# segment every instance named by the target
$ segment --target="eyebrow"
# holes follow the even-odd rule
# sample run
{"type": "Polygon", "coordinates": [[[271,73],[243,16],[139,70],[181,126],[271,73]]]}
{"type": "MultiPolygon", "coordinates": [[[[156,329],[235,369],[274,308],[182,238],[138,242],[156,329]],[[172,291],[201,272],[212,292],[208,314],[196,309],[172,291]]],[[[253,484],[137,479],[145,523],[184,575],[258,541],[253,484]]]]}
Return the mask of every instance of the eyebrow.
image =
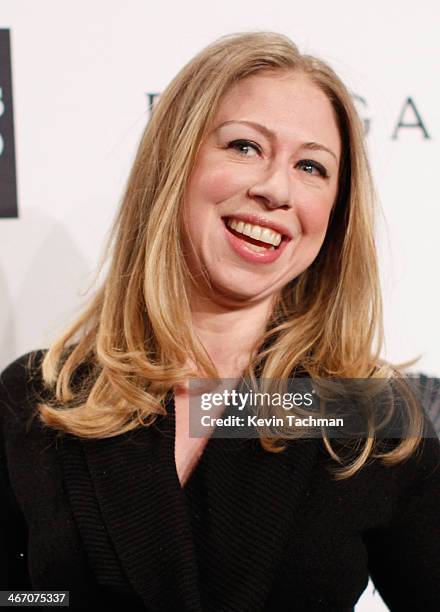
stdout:
{"type": "MultiPolygon", "coordinates": [[[[276,136],[274,132],[265,126],[260,124],[256,122],[244,120],[230,120],[224,122],[215,128],[215,133],[221,128],[227,125],[236,123],[239,124],[246,125],[255,129],[264,135],[268,138],[274,140],[276,136]]],[[[333,156],[337,164],[338,160],[336,154],[330,149],[324,145],[317,142],[312,141],[304,143],[300,146],[300,149],[305,149],[317,151],[321,150],[326,152],[333,156]]]]}

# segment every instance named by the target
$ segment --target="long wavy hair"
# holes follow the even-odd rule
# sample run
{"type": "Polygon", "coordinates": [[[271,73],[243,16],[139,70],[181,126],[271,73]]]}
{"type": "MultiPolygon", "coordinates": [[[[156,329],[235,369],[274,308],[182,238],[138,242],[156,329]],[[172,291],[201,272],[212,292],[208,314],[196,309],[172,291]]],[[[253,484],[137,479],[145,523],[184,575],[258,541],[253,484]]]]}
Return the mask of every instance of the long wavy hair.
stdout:
{"type": "MultiPolygon", "coordinates": [[[[300,370],[311,377],[374,378],[399,377],[399,371],[380,360],[383,338],[381,297],[374,234],[375,195],[364,143],[363,127],[348,90],[329,65],[316,57],[301,54],[293,42],[283,35],[269,32],[229,34],[205,48],[182,69],[160,96],[143,134],[113,229],[105,250],[108,271],[85,309],[45,354],[42,369],[45,386],[52,391],[52,399],[39,404],[39,417],[47,426],[85,438],[113,437],[140,426],[150,426],[160,414],[165,414],[164,401],[172,387],[192,377],[219,377],[215,366],[193,330],[189,298],[190,276],[182,248],[180,217],[183,194],[201,144],[223,96],[235,82],[264,71],[302,73],[325,93],[333,107],[342,143],[338,194],[331,213],[328,230],[319,254],[310,266],[282,289],[244,377],[285,380],[300,370]],[[188,359],[198,367],[196,372],[187,367],[188,359]]],[[[423,416],[414,403],[408,402],[407,410],[414,434],[387,451],[380,450],[372,431],[348,462],[343,462],[324,434],[326,449],[339,465],[335,472],[337,479],[353,475],[373,455],[392,465],[413,453],[422,435],[423,416]]],[[[278,453],[286,447],[285,440],[260,436],[264,450],[278,453]]]]}

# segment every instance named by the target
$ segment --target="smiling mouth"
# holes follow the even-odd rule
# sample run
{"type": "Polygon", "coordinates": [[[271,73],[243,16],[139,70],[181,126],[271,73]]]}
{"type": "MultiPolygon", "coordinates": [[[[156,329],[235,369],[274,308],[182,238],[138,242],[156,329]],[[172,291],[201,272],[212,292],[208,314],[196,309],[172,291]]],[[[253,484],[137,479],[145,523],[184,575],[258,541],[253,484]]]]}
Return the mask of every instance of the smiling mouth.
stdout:
{"type": "Polygon", "coordinates": [[[288,240],[287,236],[269,228],[241,221],[232,217],[224,217],[223,222],[229,232],[244,242],[246,242],[251,248],[257,252],[270,251],[274,251],[278,250],[282,242],[288,240]]]}

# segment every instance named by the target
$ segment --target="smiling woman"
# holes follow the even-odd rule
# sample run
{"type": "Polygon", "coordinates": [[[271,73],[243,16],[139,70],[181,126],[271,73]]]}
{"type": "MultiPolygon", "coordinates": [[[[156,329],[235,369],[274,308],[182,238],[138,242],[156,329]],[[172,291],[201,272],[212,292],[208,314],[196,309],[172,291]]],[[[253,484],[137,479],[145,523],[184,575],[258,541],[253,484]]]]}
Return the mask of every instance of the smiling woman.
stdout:
{"type": "MultiPolygon", "coordinates": [[[[183,209],[186,228],[184,239],[191,246],[192,264],[191,271],[200,277],[205,270],[216,296],[222,296],[226,307],[246,299],[246,311],[252,309],[261,321],[265,321],[273,296],[310,266],[315,259],[324,241],[331,210],[336,200],[341,141],[333,107],[324,92],[299,71],[286,70],[281,72],[267,71],[241,80],[228,90],[220,103],[207,135],[201,146],[187,186],[183,209]]],[[[244,333],[247,326],[242,310],[238,317],[244,333]]],[[[198,282],[193,292],[205,290],[198,282]]],[[[255,334],[248,328],[246,336],[255,334]]]]}
{"type": "MultiPolygon", "coordinates": [[[[352,610],[371,576],[390,609],[436,611],[440,608],[440,552],[434,533],[438,523],[439,443],[434,430],[399,369],[381,360],[382,336],[381,301],[374,236],[374,194],[360,120],[346,87],[326,62],[301,53],[285,35],[262,32],[230,35],[214,42],[189,62],[163,92],[143,135],[108,248],[109,272],[85,311],[52,347],[19,358],[2,373],[0,391],[2,442],[0,449],[0,486],[3,494],[2,553],[8,571],[1,576],[3,589],[69,590],[72,609],[90,609],[108,603],[133,609],[250,612],[287,610],[352,610]],[[346,440],[332,439],[325,427],[317,438],[300,430],[292,432],[258,430],[255,438],[190,437],[189,379],[221,378],[272,382],[281,390],[287,379],[368,379],[369,384],[393,379],[402,402],[385,402],[384,423],[399,422],[399,435],[380,439],[376,416],[360,396],[350,404],[352,413],[366,420],[366,430],[346,440]]],[[[214,423],[240,418],[218,406],[206,416],[214,423]]],[[[274,415],[254,422],[278,422],[274,415]]],[[[293,416],[312,417],[292,409],[293,416]]]]}

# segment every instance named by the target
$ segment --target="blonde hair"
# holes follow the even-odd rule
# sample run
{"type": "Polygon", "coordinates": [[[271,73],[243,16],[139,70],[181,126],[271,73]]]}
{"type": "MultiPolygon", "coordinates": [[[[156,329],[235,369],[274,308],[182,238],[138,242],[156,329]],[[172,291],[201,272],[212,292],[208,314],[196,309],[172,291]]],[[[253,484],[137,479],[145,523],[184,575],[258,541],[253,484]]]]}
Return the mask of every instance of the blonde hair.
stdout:
{"type": "MultiPolygon", "coordinates": [[[[283,289],[244,376],[283,380],[302,368],[310,377],[383,378],[399,375],[379,358],[383,338],[381,302],[374,234],[374,192],[364,144],[363,128],[347,89],[328,64],[310,55],[301,55],[295,45],[284,35],[267,32],[226,35],[200,52],[179,73],[161,95],[144,132],[106,252],[112,252],[108,275],[83,313],[47,351],[42,368],[44,382],[53,392],[53,401],[40,404],[39,416],[48,426],[86,438],[101,438],[119,435],[141,425],[151,425],[159,414],[165,414],[163,402],[173,386],[197,375],[218,378],[217,370],[193,330],[188,293],[190,276],[182,251],[179,218],[184,190],[202,140],[224,94],[237,81],[265,70],[302,72],[327,95],[333,107],[341,137],[343,155],[340,166],[339,189],[324,243],[313,264],[283,289]],[[197,373],[185,367],[189,358],[198,368],[197,373]]],[[[389,463],[395,463],[410,455],[416,447],[422,431],[422,416],[411,402],[407,406],[416,435],[402,440],[391,452],[377,453],[374,434],[368,437],[361,452],[336,474],[345,478],[356,472],[372,454],[389,463]]],[[[263,448],[276,453],[285,448],[283,440],[260,437],[263,448]]],[[[332,458],[341,462],[325,435],[323,439],[332,458]]]]}

